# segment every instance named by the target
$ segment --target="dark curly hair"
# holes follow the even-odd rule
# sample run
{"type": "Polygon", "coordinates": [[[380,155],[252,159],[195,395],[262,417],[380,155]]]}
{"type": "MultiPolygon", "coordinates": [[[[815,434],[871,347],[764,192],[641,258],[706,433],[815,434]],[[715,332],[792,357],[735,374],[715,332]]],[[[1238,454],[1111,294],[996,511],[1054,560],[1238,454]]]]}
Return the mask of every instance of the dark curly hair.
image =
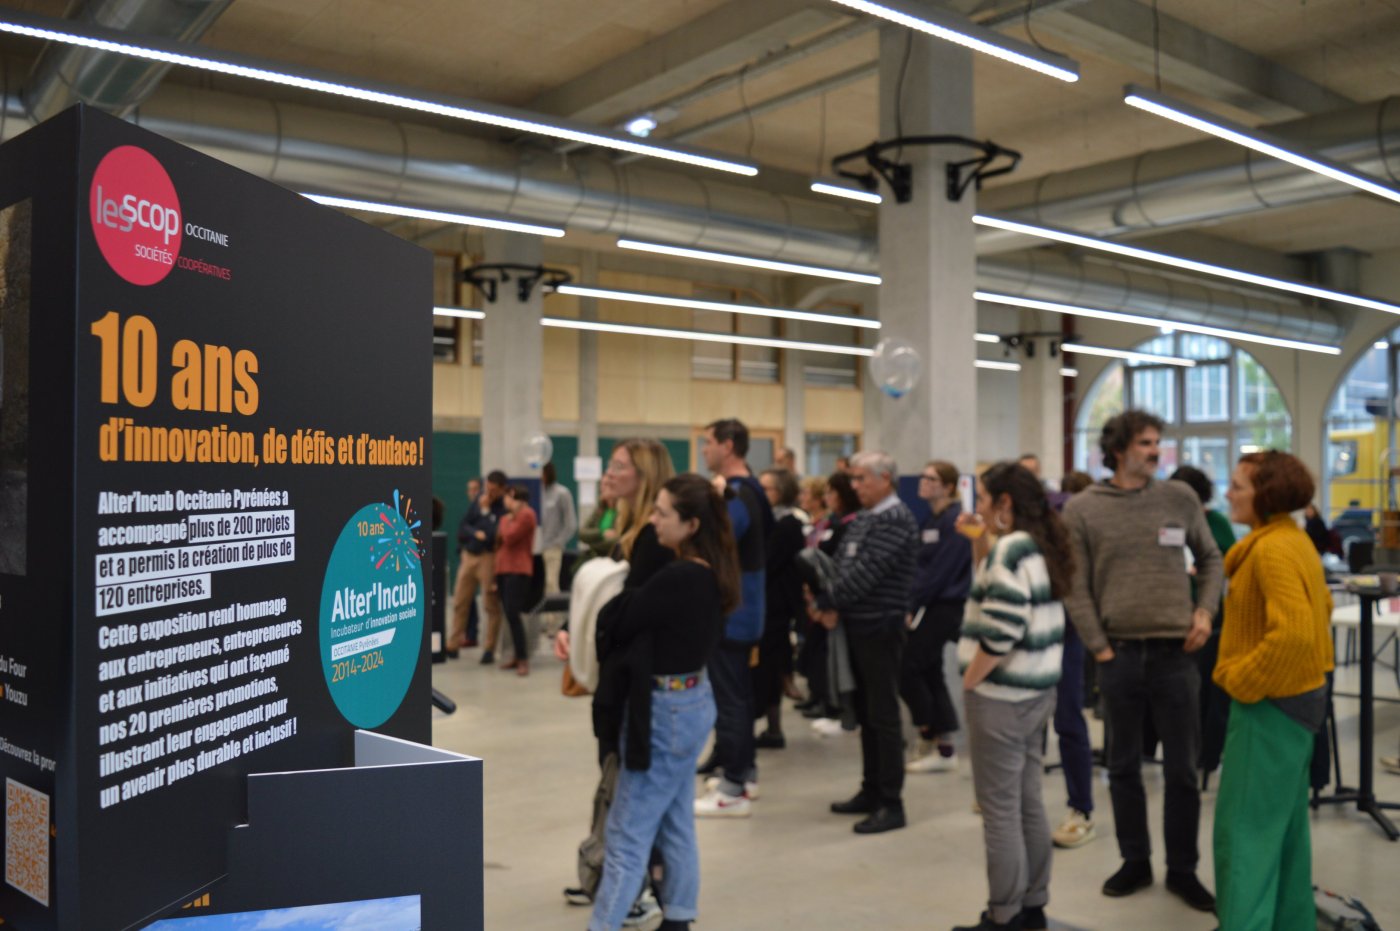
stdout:
{"type": "Polygon", "coordinates": [[[1105,467],[1115,471],[1118,466],[1118,455],[1124,452],[1137,436],[1147,429],[1154,429],[1160,433],[1164,426],[1163,420],[1144,410],[1129,409],[1108,420],[1103,426],[1099,443],[1105,467]]]}
{"type": "Polygon", "coordinates": [[[1059,516],[1050,505],[1041,482],[1027,468],[1012,460],[992,465],[981,477],[983,487],[994,500],[1003,494],[1010,495],[1014,529],[1025,531],[1031,536],[1045,560],[1050,578],[1052,598],[1062,601],[1072,588],[1073,560],[1067,532],[1059,516]]]}

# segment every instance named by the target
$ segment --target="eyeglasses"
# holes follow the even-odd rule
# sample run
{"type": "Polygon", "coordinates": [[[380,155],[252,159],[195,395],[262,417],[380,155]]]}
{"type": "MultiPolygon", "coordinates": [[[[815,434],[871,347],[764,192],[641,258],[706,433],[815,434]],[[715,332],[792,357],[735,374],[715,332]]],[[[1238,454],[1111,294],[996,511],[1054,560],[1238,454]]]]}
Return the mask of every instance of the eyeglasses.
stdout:
{"type": "Polygon", "coordinates": [[[609,462],[606,472],[614,474],[618,474],[633,470],[633,466],[629,464],[617,461],[609,462]]]}

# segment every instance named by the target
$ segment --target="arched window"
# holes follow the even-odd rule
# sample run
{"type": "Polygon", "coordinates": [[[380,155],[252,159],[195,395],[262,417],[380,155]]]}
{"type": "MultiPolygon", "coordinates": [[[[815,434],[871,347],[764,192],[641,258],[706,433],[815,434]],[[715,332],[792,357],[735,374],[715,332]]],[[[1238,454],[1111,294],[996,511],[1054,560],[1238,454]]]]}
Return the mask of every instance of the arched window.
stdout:
{"type": "Polygon", "coordinates": [[[1397,329],[1388,340],[1379,341],[1356,361],[1342,380],[1328,406],[1325,424],[1327,444],[1324,460],[1324,489],[1330,525],[1350,507],[1354,510],[1349,522],[1371,524],[1370,512],[1385,505],[1392,492],[1386,479],[1393,464],[1388,460],[1391,400],[1397,396],[1393,376],[1388,370],[1390,354],[1400,335],[1397,329]]]}
{"type": "Polygon", "coordinates": [[[1118,412],[1135,407],[1150,411],[1165,421],[1159,477],[1167,477],[1180,465],[1191,464],[1205,472],[1216,486],[1221,504],[1233,463],[1245,452],[1268,448],[1290,449],[1292,420],[1273,378],[1249,353],[1215,337],[1184,333],[1165,333],[1136,347],[1134,351],[1190,359],[1196,363],[1191,367],[1139,361],[1116,362],[1104,369],[1086,394],[1077,411],[1075,430],[1075,466],[1097,477],[1105,474],[1098,442],[1102,425],[1118,412]]]}

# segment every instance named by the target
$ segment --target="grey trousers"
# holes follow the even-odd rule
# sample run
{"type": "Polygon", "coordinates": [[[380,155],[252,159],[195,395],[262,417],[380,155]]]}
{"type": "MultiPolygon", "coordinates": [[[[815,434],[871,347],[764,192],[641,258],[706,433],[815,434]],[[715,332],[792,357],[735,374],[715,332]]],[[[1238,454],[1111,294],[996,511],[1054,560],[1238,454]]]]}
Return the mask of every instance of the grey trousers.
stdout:
{"type": "Polygon", "coordinates": [[[982,810],[989,890],[988,907],[994,922],[1009,923],[1026,907],[1044,907],[1048,902],[1052,846],[1050,829],[1042,799],[1042,747],[1045,729],[1054,711],[1056,692],[1051,688],[1038,697],[1016,702],[988,698],[973,692],[963,693],[976,799],[982,810]]]}

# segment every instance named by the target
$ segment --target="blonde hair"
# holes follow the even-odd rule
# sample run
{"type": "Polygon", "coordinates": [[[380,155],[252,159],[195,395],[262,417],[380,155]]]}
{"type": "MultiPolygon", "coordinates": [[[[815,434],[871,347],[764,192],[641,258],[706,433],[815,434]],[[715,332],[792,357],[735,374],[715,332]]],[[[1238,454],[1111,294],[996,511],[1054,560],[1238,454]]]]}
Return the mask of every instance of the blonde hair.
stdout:
{"type": "Polygon", "coordinates": [[[613,454],[620,448],[625,448],[638,475],[637,487],[633,494],[616,502],[619,541],[624,558],[630,559],[633,547],[640,532],[648,523],[658,493],[666,482],[676,474],[669,452],[660,441],[652,438],[633,438],[621,442],[614,447],[613,454]]]}

